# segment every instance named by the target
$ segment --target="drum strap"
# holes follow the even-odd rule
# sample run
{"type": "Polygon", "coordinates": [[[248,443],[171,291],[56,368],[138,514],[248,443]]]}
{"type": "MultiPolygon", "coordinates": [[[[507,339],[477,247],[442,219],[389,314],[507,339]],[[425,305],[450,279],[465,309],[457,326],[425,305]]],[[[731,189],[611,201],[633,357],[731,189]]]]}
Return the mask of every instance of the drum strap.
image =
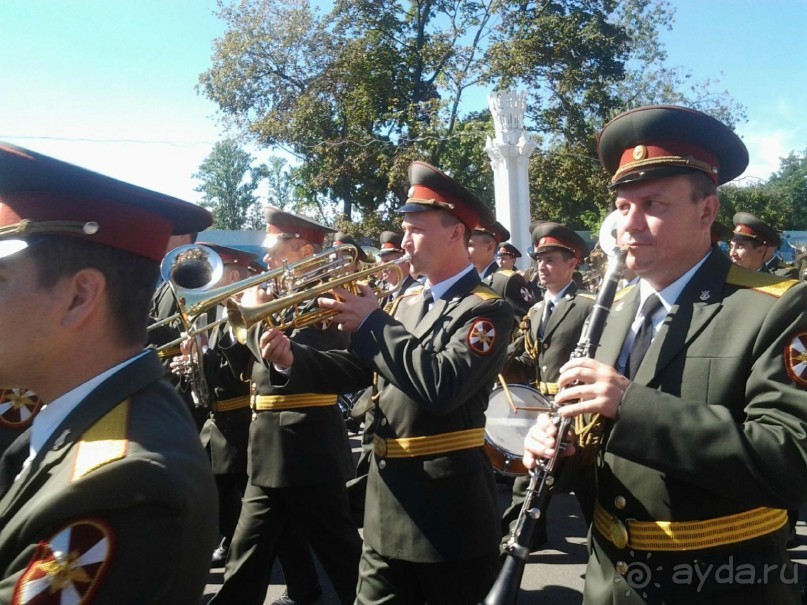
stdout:
{"type": "Polygon", "coordinates": [[[539,361],[540,347],[540,337],[538,340],[534,340],[532,336],[531,323],[531,314],[524,319],[526,320],[522,322],[521,329],[524,335],[524,350],[533,361],[533,365],[535,370],[535,384],[538,385],[542,383],[541,378],[542,378],[539,361]]]}

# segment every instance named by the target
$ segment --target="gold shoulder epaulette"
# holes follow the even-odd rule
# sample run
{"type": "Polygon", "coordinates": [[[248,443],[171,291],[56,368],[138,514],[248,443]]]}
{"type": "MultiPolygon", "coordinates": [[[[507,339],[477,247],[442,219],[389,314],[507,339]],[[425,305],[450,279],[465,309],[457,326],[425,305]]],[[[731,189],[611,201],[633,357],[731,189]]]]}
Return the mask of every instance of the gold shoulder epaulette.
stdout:
{"type": "Polygon", "coordinates": [[[474,289],[472,293],[477,296],[483,300],[501,299],[502,297],[494,291],[489,287],[483,284],[478,284],[474,289]]]}
{"type": "Polygon", "coordinates": [[[635,286],[635,284],[634,284],[627,286],[617,292],[614,298],[614,302],[619,300],[629,293],[635,286]]]}
{"type": "Polygon", "coordinates": [[[576,295],[586,299],[592,300],[596,300],[596,295],[593,293],[586,291],[577,291],[576,295]]]}
{"type": "Polygon", "coordinates": [[[77,445],[77,451],[71,481],[77,481],[94,470],[110,462],[124,458],[127,454],[129,443],[127,429],[129,413],[130,400],[127,399],[115,407],[86,431],[77,445]]]}
{"type": "Polygon", "coordinates": [[[499,269],[497,272],[509,277],[515,274],[516,272],[512,270],[503,269],[499,269]]]}
{"type": "Polygon", "coordinates": [[[394,299],[384,307],[384,311],[393,316],[402,300],[406,299],[412,296],[421,294],[423,287],[415,287],[411,288],[394,299]]]}
{"type": "Polygon", "coordinates": [[[726,279],[726,283],[742,287],[748,288],[779,298],[788,290],[799,283],[799,280],[795,280],[758,271],[753,271],[733,264],[726,279]]]}

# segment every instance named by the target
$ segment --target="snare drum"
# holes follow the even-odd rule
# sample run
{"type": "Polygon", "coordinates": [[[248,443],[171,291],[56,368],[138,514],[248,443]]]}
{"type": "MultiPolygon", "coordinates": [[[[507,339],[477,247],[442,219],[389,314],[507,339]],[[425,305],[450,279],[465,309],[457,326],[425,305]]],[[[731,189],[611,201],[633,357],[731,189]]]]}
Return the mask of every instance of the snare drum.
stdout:
{"type": "Polygon", "coordinates": [[[495,388],[491,393],[486,414],[486,432],[485,441],[486,449],[492,465],[497,472],[510,477],[525,475],[527,471],[522,462],[524,451],[524,439],[540,413],[547,412],[551,409],[551,402],[537,390],[526,385],[513,384],[495,388]]]}

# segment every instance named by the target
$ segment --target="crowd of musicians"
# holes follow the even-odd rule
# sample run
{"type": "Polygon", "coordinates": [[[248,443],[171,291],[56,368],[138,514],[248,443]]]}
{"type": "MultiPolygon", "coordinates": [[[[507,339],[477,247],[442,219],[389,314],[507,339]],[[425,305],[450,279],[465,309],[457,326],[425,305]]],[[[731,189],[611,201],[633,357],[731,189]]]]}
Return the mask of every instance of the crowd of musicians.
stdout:
{"type": "Polygon", "coordinates": [[[424,162],[412,162],[399,231],[383,231],[372,256],[352,237],[301,215],[268,206],[263,256],[204,240],[213,217],[203,208],[10,145],[0,143],[0,320],[3,324],[0,421],[0,603],[201,603],[210,568],[223,568],[223,582],[210,604],[263,604],[275,562],[281,565],[287,588],[273,605],[323,603],[316,558],[342,604],[504,605],[513,602],[500,587],[503,561],[539,550],[546,540],[549,495],[523,553],[515,540],[535,496],[535,473],[556,462],[551,491],[575,494],[589,532],[584,604],[637,603],[801,603],[799,576],[789,557],[800,507],[807,503],[807,286],[780,257],[780,231],[747,212],[735,213],[733,229],[717,223],[717,187],[741,175],[750,160],[743,142],[724,124],[697,111],[674,106],[648,106],[622,113],[606,125],[596,143],[616,200],[594,247],[568,226],[539,220],[529,225],[532,247],[522,255],[499,220],[461,181],[424,162]],[[577,355],[596,311],[604,319],[590,354],[577,355]],[[362,430],[358,465],[353,460],[345,420],[362,430]],[[496,479],[512,478],[512,503],[501,511],[496,479]],[[622,268],[612,297],[598,290],[608,268],[622,268]],[[653,579],[636,585],[632,571],[642,561],[653,579]],[[516,433],[500,444],[496,424],[516,433]]]}

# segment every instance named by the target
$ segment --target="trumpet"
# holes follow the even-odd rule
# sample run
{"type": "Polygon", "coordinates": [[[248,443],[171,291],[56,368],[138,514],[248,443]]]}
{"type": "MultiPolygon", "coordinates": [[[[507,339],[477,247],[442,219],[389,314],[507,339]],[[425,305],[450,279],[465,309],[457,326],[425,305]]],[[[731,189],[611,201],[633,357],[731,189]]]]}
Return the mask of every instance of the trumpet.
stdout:
{"type": "MultiPolygon", "coordinates": [[[[306,288],[329,276],[346,272],[359,254],[353,245],[341,245],[291,264],[284,262],[282,266],[228,285],[216,287],[223,273],[223,263],[219,255],[212,249],[203,245],[190,244],[176,248],[166,255],[161,264],[161,274],[164,280],[170,284],[178,305],[178,312],[149,326],[149,331],[164,324],[181,321],[186,336],[178,342],[205,332],[217,324],[210,324],[196,330],[192,327],[204,313],[234,296],[250,288],[267,285],[280,292],[306,288]]],[[[177,341],[165,344],[159,350],[176,346],[177,341]]]]}
{"type": "Polygon", "coordinates": [[[410,255],[404,255],[398,259],[326,280],[305,289],[293,291],[261,305],[246,307],[233,300],[228,300],[226,304],[227,314],[233,333],[240,344],[246,343],[248,330],[259,322],[264,321],[270,326],[284,330],[290,328],[299,329],[325,320],[334,315],[335,311],[318,307],[311,310],[301,310],[301,305],[326,294],[334,288],[344,288],[354,293],[358,293],[358,284],[368,279],[381,270],[391,270],[398,273],[399,278],[396,286],[388,289],[378,288],[373,289],[376,298],[380,299],[396,291],[402,282],[403,272],[400,265],[411,260],[410,255]]]}

